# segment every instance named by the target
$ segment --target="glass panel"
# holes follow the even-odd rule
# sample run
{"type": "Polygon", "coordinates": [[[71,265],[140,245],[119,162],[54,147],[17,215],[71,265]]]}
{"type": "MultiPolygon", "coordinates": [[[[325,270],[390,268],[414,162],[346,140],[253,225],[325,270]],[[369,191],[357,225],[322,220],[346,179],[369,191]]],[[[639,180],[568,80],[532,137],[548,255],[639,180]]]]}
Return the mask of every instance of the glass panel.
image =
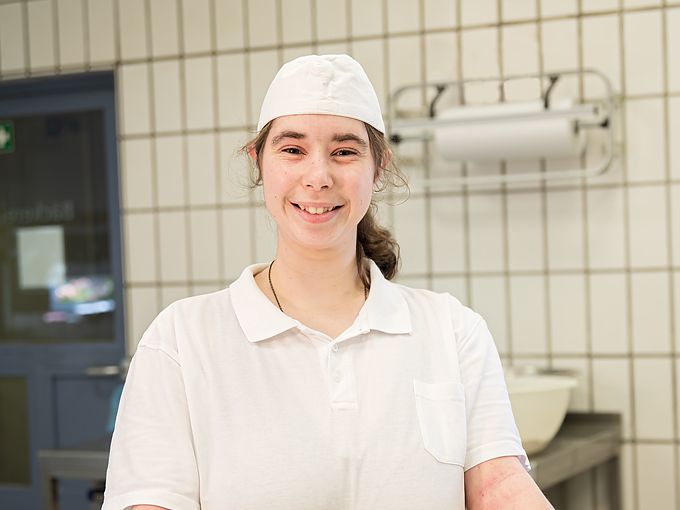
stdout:
{"type": "Polygon", "coordinates": [[[73,341],[113,341],[113,311],[115,307],[109,236],[109,215],[104,146],[103,114],[100,110],[59,114],[18,117],[11,119],[14,130],[14,152],[0,154],[0,342],[27,343],[73,341]]]}
{"type": "Polygon", "coordinates": [[[24,484],[28,485],[31,483],[30,474],[29,438],[27,402],[27,387],[25,379],[21,377],[0,377],[0,484],[24,484]]]}

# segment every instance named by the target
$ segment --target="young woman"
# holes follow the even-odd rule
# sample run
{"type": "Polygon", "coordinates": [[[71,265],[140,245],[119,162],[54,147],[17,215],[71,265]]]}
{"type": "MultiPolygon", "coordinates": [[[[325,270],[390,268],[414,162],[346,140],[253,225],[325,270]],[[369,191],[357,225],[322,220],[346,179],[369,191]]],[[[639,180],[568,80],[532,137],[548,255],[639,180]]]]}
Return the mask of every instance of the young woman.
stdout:
{"type": "Polygon", "coordinates": [[[144,335],[130,367],[113,437],[103,510],[147,509],[370,510],[552,509],[527,472],[529,465],[515,426],[497,352],[484,320],[451,296],[401,286],[388,281],[397,273],[398,246],[388,231],[376,225],[373,194],[400,177],[384,139],[385,128],[376,94],[361,66],[347,55],[303,56],[283,66],[271,84],[263,103],[256,137],[246,148],[255,165],[256,182],[263,184],[266,208],[278,225],[276,259],[248,267],[227,290],[178,301],[160,313],[144,335]]]}

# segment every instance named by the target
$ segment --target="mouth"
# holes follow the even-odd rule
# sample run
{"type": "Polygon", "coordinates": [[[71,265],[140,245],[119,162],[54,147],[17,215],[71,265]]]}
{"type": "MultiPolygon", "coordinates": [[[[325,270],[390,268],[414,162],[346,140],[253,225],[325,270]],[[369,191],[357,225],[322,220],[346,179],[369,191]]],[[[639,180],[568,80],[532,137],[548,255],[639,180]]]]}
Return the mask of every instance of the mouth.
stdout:
{"type": "Polygon", "coordinates": [[[342,205],[315,207],[317,206],[311,206],[303,205],[291,202],[292,205],[301,210],[313,215],[321,215],[333,211],[342,207],[342,205]]]}

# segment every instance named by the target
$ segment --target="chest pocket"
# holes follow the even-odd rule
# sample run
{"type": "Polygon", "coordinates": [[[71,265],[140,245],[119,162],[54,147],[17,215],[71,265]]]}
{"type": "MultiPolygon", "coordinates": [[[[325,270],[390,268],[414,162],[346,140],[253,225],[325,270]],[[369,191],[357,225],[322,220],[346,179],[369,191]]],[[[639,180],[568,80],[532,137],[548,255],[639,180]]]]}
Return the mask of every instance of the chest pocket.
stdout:
{"type": "Polygon", "coordinates": [[[445,382],[427,383],[414,379],[414,391],[419,425],[425,449],[440,462],[464,466],[467,444],[465,399],[464,388],[461,383],[453,381],[445,382]]]}

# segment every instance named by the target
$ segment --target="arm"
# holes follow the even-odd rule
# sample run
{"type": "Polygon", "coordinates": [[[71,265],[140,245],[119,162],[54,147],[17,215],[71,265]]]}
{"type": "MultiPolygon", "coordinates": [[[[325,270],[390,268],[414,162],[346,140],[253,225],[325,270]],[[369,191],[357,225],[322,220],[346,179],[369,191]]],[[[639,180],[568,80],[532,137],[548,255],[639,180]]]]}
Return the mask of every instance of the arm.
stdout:
{"type": "Polygon", "coordinates": [[[466,509],[471,510],[488,510],[501,508],[509,510],[555,510],[516,457],[499,457],[481,463],[465,471],[465,493],[466,509]]]}

